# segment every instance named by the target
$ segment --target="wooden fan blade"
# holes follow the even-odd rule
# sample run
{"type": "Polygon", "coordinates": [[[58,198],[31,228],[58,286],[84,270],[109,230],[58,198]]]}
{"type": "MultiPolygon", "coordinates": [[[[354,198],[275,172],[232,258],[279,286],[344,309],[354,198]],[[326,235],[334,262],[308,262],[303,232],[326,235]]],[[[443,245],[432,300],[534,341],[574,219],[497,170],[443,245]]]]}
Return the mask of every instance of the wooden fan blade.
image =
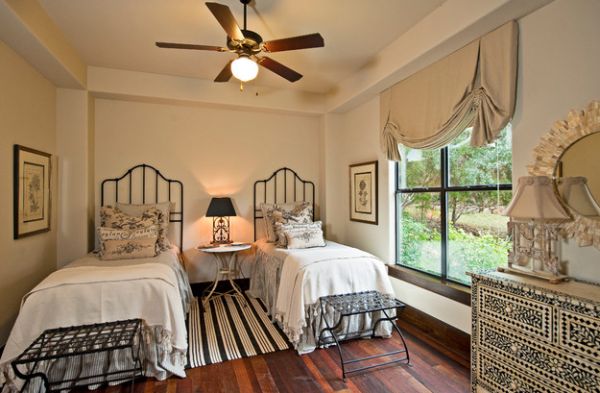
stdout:
{"type": "Polygon", "coordinates": [[[295,82],[302,78],[302,75],[297,72],[278,62],[270,58],[266,57],[262,57],[258,59],[258,63],[264,67],[286,79],[291,82],[295,82]]]}
{"type": "Polygon", "coordinates": [[[264,49],[268,52],[273,52],[286,51],[310,48],[320,47],[324,47],[324,40],[322,36],[318,33],[286,38],[276,40],[268,41],[264,43],[264,49]]]}
{"type": "Polygon", "coordinates": [[[156,46],[162,48],[186,49],[197,50],[218,51],[222,52],[228,50],[222,47],[205,45],[189,44],[176,43],[162,42],[156,42],[156,46]]]}
{"type": "Polygon", "coordinates": [[[215,17],[230,38],[234,39],[239,41],[244,40],[244,36],[237,23],[231,11],[227,6],[217,3],[209,2],[205,2],[206,5],[215,17]]]}
{"type": "Polygon", "coordinates": [[[214,82],[225,82],[229,81],[232,76],[231,68],[231,64],[233,60],[230,60],[225,66],[214,80],[214,82]]]}

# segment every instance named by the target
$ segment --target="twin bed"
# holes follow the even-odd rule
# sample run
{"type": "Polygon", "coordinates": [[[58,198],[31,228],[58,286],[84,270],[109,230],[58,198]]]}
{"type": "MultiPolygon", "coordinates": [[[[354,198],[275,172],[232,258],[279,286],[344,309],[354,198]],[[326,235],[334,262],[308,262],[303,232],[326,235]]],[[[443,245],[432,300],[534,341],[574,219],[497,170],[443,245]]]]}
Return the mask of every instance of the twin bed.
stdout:
{"type": "MultiPolygon", "coordinates": [[[[0,385],[3,393],[19,391],[23,382],[14,375],[10,362],[21,353],[46,329],[139,318],[143,319],[143,352],[145,356],[145,374],[162,380],[171,375],[185,377],[185,367],[187,363],[187,341],[186,316],[192,296],[191,289],[180,258],[183,224],[183,185],[180,181],[166,178],[156,169],[144,163],[129,169],[122,177],[104,180],[101,185],[101,205],[117,203],[139,203],[150,206],[169,201],[171,207],[168,218],[170,247],[153,257],[130,259],[101,260],[97,254],[91,253],[54,272],[23,297],[19,314],[6,344],[0,363],[0,385]]],[[[112,359],[112,367],[119,367],[120,358],[112,359]]],[[[30,383],[29,390],[34,388],[30,383]]]]}
{"type": "MultiPolygon", "coordinates": [[[[280,248],[265,239],[266,235],[265,225],[267,225],[261,205],[268,204],[308,202],[315,206],[315,183],[301,179],[295,171],[284,167],[276,171],[268,178],[256,181],[254,185],[254,227],[256,250],[256,260],[250,283],[250,295],[261,299],[265,304],[273,320],[279,324],[296,350],[301,354],[313,351],[317,346],[318,335],[325,326],[325,317],[333,327],[340,317],[334,310],[328,310],[322,315],[318,299],[323,296],[375,290],[385,294],[394,294],[384,263],[370,254],[360,250],[330,241],[325,241],[325,246],[305,249],[288,249],[280,248]]],[[[380,315],[357,315],[344,320],[335,333],[341,338],[362,331],[370,330],[380,315]]],[[[379,324],[375,332],[377,336],[389,336],[391,332],[391,324],[379,324]]],[[[312,218],[314,222],[314,208],[312,218]]]]}
{"type": "MultiPolygon", "coordinates": [[[[179,231],[171,231],[170,239],[176,237],[179,248],[174,246],[154,257],[111,261],[100,260],[95,254],[90,254],[51,274],[23,298],[21,309],[0,361],[0,384],[4,392],[17,390],[19,382],[9,365],[30,343],[46,329],[136,318],[144,319],[145,375],[163,379],[171,375],[184,377],[188,350],[186,323],[192,292],[179,255],[183,237],[183,184],[177,180],[167,179],[156,168],[144,164],[131,168],[121,177],[102,181],[101,204],[138,201],[145,205],[165,200],[174,204],[168,219],[179,231]],[[109,191],[113,194],[111,201],[107,198],[109,191]]],[[[282,328],[299,354],[316,349],[318,336],[327,318],[332,326],[338,317],[332,309],[322,314],[318,301],[321,296],[370,290],[393,294],[385,265],[368,253],[327,240],[324,247],[291,250],[279,248],[261,238],[256,243],[256,260],[251,279],[249,294],[263,300],[271,316],[282,328]]],[[[271,177],[256,182],[254,188],[254,212],[255,238],[260,238],[262,220],[260,203],[315,202],[315,185],[302,179],[290,168],[280,168],[271,177]]],[[[378,316],[354,316],[338,328],[338,336],[370,329],[378,316]]],[[[388,336],[392,333],[390,324],[379,324],[375,335],[388,336]]]]}

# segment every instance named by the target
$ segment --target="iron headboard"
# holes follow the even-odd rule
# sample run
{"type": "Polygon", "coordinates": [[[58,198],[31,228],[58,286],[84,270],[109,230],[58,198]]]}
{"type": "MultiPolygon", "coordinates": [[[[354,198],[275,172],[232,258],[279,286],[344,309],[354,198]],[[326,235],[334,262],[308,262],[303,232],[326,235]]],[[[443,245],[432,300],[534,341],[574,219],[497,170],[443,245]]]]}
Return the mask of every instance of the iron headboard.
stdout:
{"type": "Polygon", "coordinates": [[[181,181],[167,178],[158,170],[152,166],[145,164],[139,164],[129,169],[121,177],[105,179],[101,183],[100,205],[104,207],[106,199],[104,195],[108,192],[106,188],[110,184],[114,184],[114,200],[110,203],[149,203],[170,202],[175,205],[174,210],[170,212],[169,222],[179,226],[179,250],[183,251],[183,184],[181,181]],[[127,182],[125,192],[119,193],[120,185],[121,180],[127,182]],[[141,188],[139,192],[134,192],[133,187],[138,178],[141,188]],[[150,187],[149,194],[147,191],[148,184],[150,187]],[[151,182],[154,181],[153,188],[151,182]]]}
{"type": "Polygon", "coordinates": [[[313,221],[315,216],[315,186],[313,182],[302,179],[295,171],[286,167],[275,170],[272,175],[266,179],[258,180],[254,183],[253,207],[254,217],[253,223],[254,227],[254,240],[257,240],[257,221],[263,218],[262,211],[260,207],[260,203],[273,203],[302,202],[309,201],[313,204],[312,215],[313,221]],[[307,199],[307,186],[309,189],[310,200],[307,199]],[[272,183],[272,190],[268,189],[272,183]],[[283,188],[280,186],[283,181],[283,188]]]}

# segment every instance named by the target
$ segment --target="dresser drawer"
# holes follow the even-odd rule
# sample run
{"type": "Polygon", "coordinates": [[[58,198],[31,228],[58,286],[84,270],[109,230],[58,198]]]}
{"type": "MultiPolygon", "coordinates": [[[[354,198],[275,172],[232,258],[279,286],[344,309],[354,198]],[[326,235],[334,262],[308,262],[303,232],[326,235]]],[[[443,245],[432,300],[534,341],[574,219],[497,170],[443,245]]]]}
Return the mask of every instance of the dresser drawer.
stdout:
{"type": "Polygon", "coordinates": [[[500,290],[491,288],[481,284],[478,288],[479,291],[478,311],[479,318],[486,318],[506,325],[517,331],[551,342],[553,334],[552,329],[552,307],[543,303],[515,296],[507,292],[500,290]]]}
{"type": "Polygon", "coordinates": [[[579,314],[572,311],[558,310],[558,342],[561,348],[575,352],[597,363],[600,358],[600,319],[579,314]]]}
{"type": "Polygon", "coordinates": [[[559,348],[549,344],[517,334],[509,328],[494,325],[482,320],[479,325],[477,345],[480,349],[507,367],[514,373],[538,375],[547,381],[547,387],[551,391],[563,389],[569,392],[600,392],[600,364],[596,361],[587,361],[570,357],[559,348]]]}
{"type": "MultiPolygon", "coordinates": [[[[520,393],[545,393],[549,392],[549,387],[538,379],[530,377],[521,373],[516,373],[515,370],[505,363],[494,359],[493,357],[489,357],[480,352],[477,357],[477,393],[482,387],[486,392],[493,393],[501,392],[520,393]]],[[[557,393],[562,392],[567,393],[563,390],[552,390],[557,393]]]]}

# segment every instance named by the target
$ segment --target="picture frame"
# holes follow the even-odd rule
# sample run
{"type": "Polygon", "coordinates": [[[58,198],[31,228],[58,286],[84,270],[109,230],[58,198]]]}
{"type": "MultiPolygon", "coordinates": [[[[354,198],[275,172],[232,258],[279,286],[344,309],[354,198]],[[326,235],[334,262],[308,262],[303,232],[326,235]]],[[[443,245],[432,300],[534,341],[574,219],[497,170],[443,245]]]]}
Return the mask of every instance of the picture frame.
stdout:
{"type": "Polygon", "coordinates": [[[374,225],[378,225],[378,161],[373,161],[349,165],[350,207],[350,220],[352,221],[370,224],[374,225]]]}
{"type": "Polygon", "coordinates": [[[52,167],[51,162],[52,156],[50,154],[20,145],[14,144],[14,160],[14,239],[20,238],[50,231],[51,217],[51,179],[52,167]]]}

